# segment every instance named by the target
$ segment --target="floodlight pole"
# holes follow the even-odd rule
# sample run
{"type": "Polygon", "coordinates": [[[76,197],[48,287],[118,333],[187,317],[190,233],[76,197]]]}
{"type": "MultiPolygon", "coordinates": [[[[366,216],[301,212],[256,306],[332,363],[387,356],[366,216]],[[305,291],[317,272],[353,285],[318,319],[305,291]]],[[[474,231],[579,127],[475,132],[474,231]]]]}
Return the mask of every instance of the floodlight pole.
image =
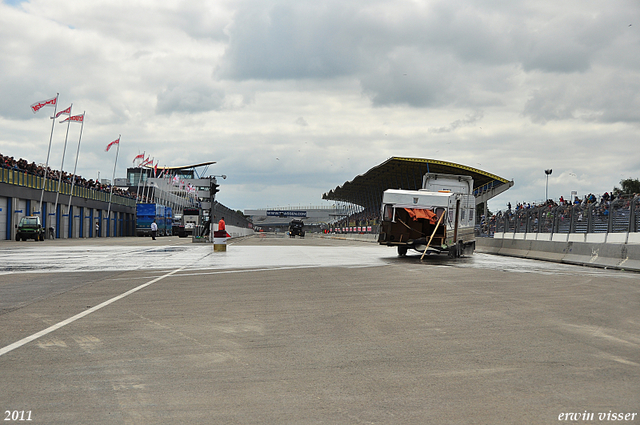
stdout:
{"type": "Polygon", "coordinates": [[[547,200],[548,202],[549,197],[548,196],[548,184],[549,176],[552,172],[552,169],[547,169],[546,171],[545,169],[546,179],[546,183],[545,200],[545,204],[547,200]]]}

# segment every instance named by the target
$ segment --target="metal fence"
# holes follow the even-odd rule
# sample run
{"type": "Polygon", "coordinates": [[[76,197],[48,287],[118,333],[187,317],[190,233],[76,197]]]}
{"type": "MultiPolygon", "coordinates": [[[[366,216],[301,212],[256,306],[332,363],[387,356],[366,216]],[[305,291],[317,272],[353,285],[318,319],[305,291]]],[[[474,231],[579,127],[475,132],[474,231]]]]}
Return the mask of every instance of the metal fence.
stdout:
{"type": "Polygon", "coordinates": [[[562,234],[573,233],[625,233],[637,232],[640,228],[640,196],[619,198],[609,203],[601,202],[582,205],[543,206],[527,209],[500,211],[486,222],[477,227],[477,235],[482,236],[492,236],[496,233],[558,233],[562,234]]]}

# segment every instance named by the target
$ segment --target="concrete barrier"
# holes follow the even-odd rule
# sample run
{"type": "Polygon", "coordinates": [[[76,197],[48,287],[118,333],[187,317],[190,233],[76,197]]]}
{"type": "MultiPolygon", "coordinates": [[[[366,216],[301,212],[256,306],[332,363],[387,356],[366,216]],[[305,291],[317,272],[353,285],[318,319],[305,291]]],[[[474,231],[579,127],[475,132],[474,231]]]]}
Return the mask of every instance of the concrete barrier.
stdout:
{"type": "Polygon", "coordinates": [[[502,248],[503,240],[504,239],[488,238],[482,238],[483,243],[482,247],[482,251],[488,253],[495,254],[499,254],[499,250],[502,248]]]}
{"type": "Polygon", "coordinates": [[[636,244],[632,245],[626,244],[626,258],[621,261],[618,265],[618,268],[626,270],[640,270],[640,245],[636,244]]]}
{"type": "MultiPolygon", "coordinates": [[[[503,255],[526,258],[529,251],[531,247],[531,241],[526,240],[522,239],[503,240],[503,245],[498,249],[498,254],[503,255]]],[[[480,238],[476,240],[476,246],[478,246],[478,241],[484,238],[480,238]]]]}
{"type": "Polygon", "coordinates": [[[610,243],[625,244],[627,241],[628,233],[608,233],[606,239],[606,243],[610,243]]]}
{"type": "Polygon", "coordinates": [[[627,240],[627,244],[640,244],[640,233],[629,233],[627,240]]]}
{"type": "Polygon", "coordinates": [[[580,265],[627,270],[640,271],[640,243],[604,243],[607,239],[616,241],[627,240],[627,234],[608,239],[606,234],[575,234],[564,236],[564,241],[559,238],[552,238],[552,240],[533,240],[523,237],[516,237],[512,239],[498,238],[477,238],[476,243],[477,251],[494,254],[580,265]]]}
{"type": "MultiPolygon", "coordinates": [[[[227,225],[226,228],[227,233],[233,238],[244,237],[252,235],[255,233],[253,229],[239,227],[235,226],[227,225]]],[[[216,230],[217,228],[217,223],[215,226],[216,230]]]]}

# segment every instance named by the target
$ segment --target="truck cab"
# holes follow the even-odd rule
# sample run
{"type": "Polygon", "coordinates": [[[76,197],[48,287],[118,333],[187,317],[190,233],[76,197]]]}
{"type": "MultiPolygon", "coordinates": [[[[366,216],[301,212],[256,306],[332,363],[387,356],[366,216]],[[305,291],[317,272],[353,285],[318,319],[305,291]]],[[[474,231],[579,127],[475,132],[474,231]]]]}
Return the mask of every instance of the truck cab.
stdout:
{"type": "Polygon", "coordinates": [[[289,227],[289,234],[291,238],[295,237],[296,235],[302,237],[306,236],[305,235],[305,231],[303,230],[304,224],[303,220],[295,219],[290,222],[289,227]]]}

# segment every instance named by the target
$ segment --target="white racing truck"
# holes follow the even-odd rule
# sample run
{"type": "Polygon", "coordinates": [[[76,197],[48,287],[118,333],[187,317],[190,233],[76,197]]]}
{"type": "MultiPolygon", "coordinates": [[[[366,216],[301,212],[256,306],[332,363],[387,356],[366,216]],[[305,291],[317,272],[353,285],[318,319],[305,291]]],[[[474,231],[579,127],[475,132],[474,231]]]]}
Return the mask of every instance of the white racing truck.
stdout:
{"type": "Polygon", "coordinates": [[[387,189],[383,194],[381,211],[382,219],[378,241],[380,245],[397,246],[399,256],[405,256],[409,249],[413,249],[423,254],[446,253],[452,257],[472,254],[475,248],[474,228],[475,220],[475,198],[473,194],[473,179],[469,176],[427,173],[423,179],[423,190],[403,190],[387,189]]]}

